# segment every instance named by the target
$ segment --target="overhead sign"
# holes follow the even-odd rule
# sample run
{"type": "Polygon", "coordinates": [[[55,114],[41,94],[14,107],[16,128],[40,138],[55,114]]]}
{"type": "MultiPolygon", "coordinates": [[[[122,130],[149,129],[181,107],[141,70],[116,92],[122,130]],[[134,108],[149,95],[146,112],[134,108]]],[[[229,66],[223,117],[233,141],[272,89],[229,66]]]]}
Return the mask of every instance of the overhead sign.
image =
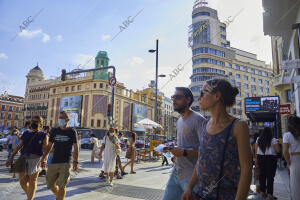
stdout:
{"type": "Polygon", "coordinates": [[[60,111],[66,111],[69,115],[69,119],[68,126],[71,127],[80,127],[81,122],[82,104],[82,96],[66,96],[68,97],[63,97],[61,98],[60,111]]]}
{"type": "Polygon", "coordinates": [[[291,105],[289,104],[281,104],[283,105],[279,105],[279,113],[282,114],[290,114],[291,112],[291,105]]]}
{"type": "Polygon", "coordinates": [[[111,86],[115,86],[116,82],[116,78],[115,77],[111,77],[109,80],[109,85],[111,86]]]}
{"type": "Polygon", "coordinates": [[[276,97],[253,97],[245,98],[245,111],[246,113],[257,112],[269,112],[274,113],[278,112],[279,98],[279,97],[274,96],[276,97]]]}

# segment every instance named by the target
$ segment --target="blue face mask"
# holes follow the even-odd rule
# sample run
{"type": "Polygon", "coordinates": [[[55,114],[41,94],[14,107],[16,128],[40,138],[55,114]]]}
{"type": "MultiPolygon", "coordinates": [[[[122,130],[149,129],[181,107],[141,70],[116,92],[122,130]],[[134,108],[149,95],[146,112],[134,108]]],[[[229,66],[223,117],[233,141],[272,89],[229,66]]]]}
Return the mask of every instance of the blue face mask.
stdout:
{"type": "Polygon", "coordinates": [[[114,133],[112,132],[109,133],[110,136],[114,136],[114,133]]]}
{"type": "Polygon", "coordinates": [[[250,143],[254,143],[254,139],[252,137],[250,140],[250,143]]]}
{"type": "Polygon", "coordinates": [[[66,124],[66,120],[64,119],[59,119],[58,123],[60,127],[64,126],[66,124]]]}

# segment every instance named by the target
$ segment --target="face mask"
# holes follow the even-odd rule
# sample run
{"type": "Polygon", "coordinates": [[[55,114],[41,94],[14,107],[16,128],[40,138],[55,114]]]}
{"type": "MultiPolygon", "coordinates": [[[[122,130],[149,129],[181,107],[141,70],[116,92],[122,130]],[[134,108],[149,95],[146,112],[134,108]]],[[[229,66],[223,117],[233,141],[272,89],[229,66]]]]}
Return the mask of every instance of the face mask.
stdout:
{"type": "Polygon", "coordinates": [[[58,123],[60,127],[64,126],[66,123],[65,119],[59,119],[58,123]]]}
{"type": "Polygon", "coordinates": [[[109,133],[110,136],[114,136],[114,133],[112,132],[109,133]]]}
{"type": "Polygon", "coordinates": [[[250,143],[253,143],[254,141],[254,139],[252,137],[250,140],[250,143]]]}
{"type": "Polygon", "coordinates": [[[37,129],[38,127],[38,123],[34,122],[31,123],[31,128],[33,129],[37,129]]]}

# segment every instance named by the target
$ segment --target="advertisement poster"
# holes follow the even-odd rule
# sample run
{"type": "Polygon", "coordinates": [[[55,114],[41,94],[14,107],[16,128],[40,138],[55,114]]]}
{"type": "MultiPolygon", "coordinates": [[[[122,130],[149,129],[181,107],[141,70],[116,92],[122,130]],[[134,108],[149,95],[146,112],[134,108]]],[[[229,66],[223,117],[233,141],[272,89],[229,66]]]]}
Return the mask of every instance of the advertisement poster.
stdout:
{"type": "Polygon", "coordinates": [[[141,132],[145,131],[145,128],[141,127],[135,127],[134,124],[145,118],[147,118],[147,107],[143,106],[144,105],[132,104],[132,130],[135,131],[143,131],[141,132]]]}
{"type": "Polygon", "coordinates": [[[69,121],[68,126],[71,127],[80,127],[81,120],[82,104],[82,96],[69,96],[67,97],[62,97],[61,100],[60,107],[60,111],[66,111],[69,115],[70,120],[69,121]]]}

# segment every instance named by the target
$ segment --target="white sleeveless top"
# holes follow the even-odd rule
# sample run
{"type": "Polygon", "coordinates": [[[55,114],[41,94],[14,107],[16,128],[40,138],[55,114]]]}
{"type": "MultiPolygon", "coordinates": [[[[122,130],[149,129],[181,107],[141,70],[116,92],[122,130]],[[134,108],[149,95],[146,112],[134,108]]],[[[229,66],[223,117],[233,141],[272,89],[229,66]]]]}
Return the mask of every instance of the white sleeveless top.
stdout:
{"type": "Polygon", "coordinates": [[[286,132],[283,137],[283,143],[286,143],[290,145],[289,149],[289,153],[294,152],[300,152],[300,141],[295,139],[295,137],[291,134],[293,133],[287,132],[286,132]]]}

